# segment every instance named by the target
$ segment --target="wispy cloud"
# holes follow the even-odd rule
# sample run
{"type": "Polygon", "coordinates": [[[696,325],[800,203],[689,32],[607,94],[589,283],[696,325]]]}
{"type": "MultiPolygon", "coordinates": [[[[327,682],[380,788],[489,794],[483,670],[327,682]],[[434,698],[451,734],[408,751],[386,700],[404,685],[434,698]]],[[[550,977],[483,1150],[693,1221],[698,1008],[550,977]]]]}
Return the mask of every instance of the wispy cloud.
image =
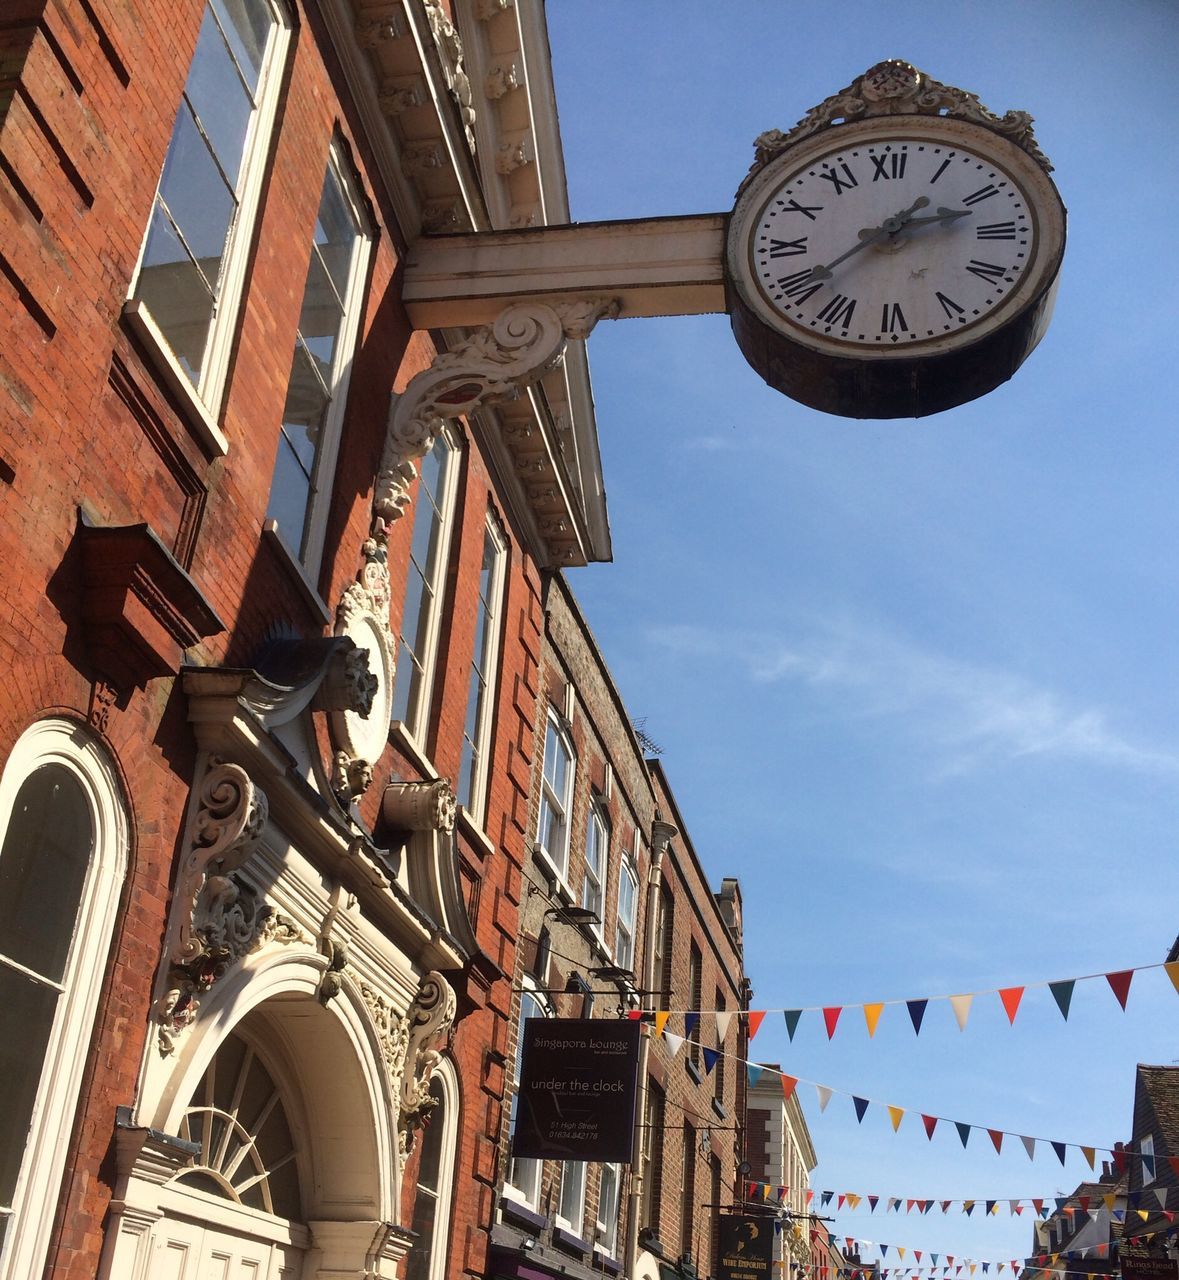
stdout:
{"type": "Polygon", "coordinates": [[[843,716],[893,717],[904,721],[909,732],[938,748],[942,771],[962,773],[990,760],[1025,757],[1068,758],[1143,772],[1179,774],[1179,753],[1136,742],[1116,730],[1101,707],[1071,705],[1066,698],[1015,673],[939,654],[867,624],[831,620],[803,635],[786,638],[762,631],[678,625],[650,629],[646,635],[652,645],[685,658],[724,659],[738,664],[752,682],[762,684],[794,683],[831,696],[843,716]]]}

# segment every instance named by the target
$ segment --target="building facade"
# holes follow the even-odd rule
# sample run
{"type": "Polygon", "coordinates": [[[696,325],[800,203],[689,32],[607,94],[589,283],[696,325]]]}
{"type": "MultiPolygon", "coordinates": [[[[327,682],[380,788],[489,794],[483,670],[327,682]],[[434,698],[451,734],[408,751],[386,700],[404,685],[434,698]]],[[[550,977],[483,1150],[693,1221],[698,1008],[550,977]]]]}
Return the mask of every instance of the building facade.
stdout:
{"type": "Polygon", "coordinates": [[[523,871],[529,852],[545,572],[611,554],[583,342],[603,303],[509,308],[485,328],[422,331],[401,293],[406,256],[424,232],[521,227],[568,219],[543,7],[539,0],[126,0],[13,0],[0,15],[0,555],[0,647],[8,674],[0,699],[0,1062],[8,1096],[0,1133],[0,1277],[203,1277],[211,1267],[268,1277],[484,1275],[495,1208],[523,871]]]}

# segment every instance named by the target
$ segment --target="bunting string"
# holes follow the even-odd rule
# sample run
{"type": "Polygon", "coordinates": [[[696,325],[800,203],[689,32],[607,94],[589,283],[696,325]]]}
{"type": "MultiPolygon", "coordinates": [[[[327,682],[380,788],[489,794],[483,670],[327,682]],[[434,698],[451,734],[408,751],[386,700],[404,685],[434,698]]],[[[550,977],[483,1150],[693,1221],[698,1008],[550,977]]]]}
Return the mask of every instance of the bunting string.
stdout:
{"type": "MultiPolygon", "coordinates": [[[[1063,1213],[1071,1218],[1078,1212],[1094,1218],[1103,1206],[1115,1221],[1123,1223],[1128,1213],[1146,1214],[1153,1208],[1163,1211],[1171,1221],[1173,1213],[1168,1209],[1169,1187],[1147,1187],[1129,1194],[1111,1189],[1101,1194],[1040,1197],[984,1197],[966,1198],[906,1197],[824,1189],[798,1188],[808,1208],[857,1211],[866,1204],[872,1214],[882,1205],[882,1213],[927,1214],[936,1209],[946,1216],[956,1206],[968,1217],[977,1210],[981,1216],[998,1215],[1005,1207],[1009,1216],[1021,1216],[1026,1210],[1041,1221],[1056,1213],[1063,1213]],[[1119,1200],[1125,1201],[1124,1209],[1116,1207],[1119,1200]]],[[[769,1203],[785,1207],[792,1190],[789,1186],[760,1182],[747,1182],[747,1199],[757,1203],[769,1203]]],[[[1179,1174],[1179,1157],[1168,1159],[1179,1174]]]]}
{"type": "MultiPolygon", "coordinates": [[[[847,1009],[860,1009],[869,1037],[873,1039],[885,1009],[904,1006],[916,1036],[920,1034],[928,1006],[935,1002],[949,1003],[960,1032],[964,1032],[976,997],[998,996],[1009,1025],[1013,1025],[1027,990],[1048,988],[1063,1019],[1067,1021],[1077,983],[1104,980],[1122,1010],[1126,1011],[1129,994],[1134,975],[1162,968],[1175,989],[1179,993],[1179,961],[1170,961],[1049,981],[1030,982],[1020,985],[970,992],[837,1005],[809,1005],[742,1011],[739,1016],[746,1021],[751,1041],[767,1012],[783,1013],[789,1038],[793,1040],[804,1014],[821,1014],[828,1039],[833,1038],[841,1016],[847,1009]]],[[[722,1038],[734,1011],[700,1010],[666,1010],[688,1018],[705,1016],[723,1021],[722,1038]]]]}

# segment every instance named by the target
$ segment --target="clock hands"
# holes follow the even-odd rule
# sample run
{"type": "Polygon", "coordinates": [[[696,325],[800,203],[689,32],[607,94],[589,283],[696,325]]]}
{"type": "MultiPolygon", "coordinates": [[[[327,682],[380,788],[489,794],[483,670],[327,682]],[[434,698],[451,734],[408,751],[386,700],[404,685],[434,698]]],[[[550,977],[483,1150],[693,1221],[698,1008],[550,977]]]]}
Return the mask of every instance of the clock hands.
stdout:
{"type": "Polygon", "coordinates": [[[868,247],[906,228],[952,222],[961,217],[969,215],[970,210],[951,210],[940,206],[934,216],[913,217],[917,210],[929,205],[928,197],[919,196],[910,207],[884,219],[878,227],[861,229],[858,243],[826,265],[817,265],[811,269],[810,278],[814,280],[826,280],[831,278],[833,268],[868,247]]]}

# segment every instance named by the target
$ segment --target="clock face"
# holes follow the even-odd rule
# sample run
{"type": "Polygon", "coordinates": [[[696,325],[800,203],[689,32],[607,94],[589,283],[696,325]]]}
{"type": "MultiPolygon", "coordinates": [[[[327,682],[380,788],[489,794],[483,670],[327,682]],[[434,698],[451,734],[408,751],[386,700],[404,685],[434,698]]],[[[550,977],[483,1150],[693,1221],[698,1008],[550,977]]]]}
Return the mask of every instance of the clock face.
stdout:
{"type": "Polygon", "coordinates": [[[761,303],[805,344],[868,355],[953,343],[961,331],[964,341],[1008,309],[1012,299],[1025,295],[1040,251],[1036,205],[1015,172],[985,150],[953,136],[924,135],[910,123],[892,121],[888,132],[877,130],[794,164],[747,208],[743,222],[744,267],[761,303]]]}

